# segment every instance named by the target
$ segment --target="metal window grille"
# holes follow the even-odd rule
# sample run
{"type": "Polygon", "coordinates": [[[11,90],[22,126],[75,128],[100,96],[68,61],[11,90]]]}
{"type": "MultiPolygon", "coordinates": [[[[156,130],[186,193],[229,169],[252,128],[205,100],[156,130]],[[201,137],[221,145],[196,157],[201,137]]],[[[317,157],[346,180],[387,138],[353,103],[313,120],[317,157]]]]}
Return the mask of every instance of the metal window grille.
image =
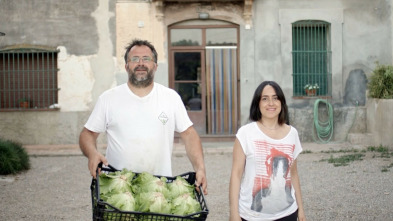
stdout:
{"type": "Polygon", "coordinates": [[[46,109],[53,108],[58,103],[58,99],[57,58],[58,50],[50,50],[38,48],[13,48],[0,50],[0,110],[17,110],[40,109],[46,109]]]}
{"type": "Polygon", "coordinates": [[[308,21],[299,21],[292,24],[292,44],[293,78],[293,92],[294,96],[306,96],[304,86],[308,84],[318,84],[319,88],[316,93],[316,96],[331,96],[331,80],[332,76],[331,71],[331,58],[330,35],[330,24],[326,22],[320,21],[306,20],[308,21]]]}

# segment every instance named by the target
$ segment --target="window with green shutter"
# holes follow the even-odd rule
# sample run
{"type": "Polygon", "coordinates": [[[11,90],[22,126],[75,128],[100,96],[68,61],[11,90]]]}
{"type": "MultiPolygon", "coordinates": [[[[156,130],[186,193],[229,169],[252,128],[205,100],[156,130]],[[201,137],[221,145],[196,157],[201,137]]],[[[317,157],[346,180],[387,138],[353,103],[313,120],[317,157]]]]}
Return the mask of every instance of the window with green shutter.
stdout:
{"type": "Polygon", "coordinates": [[[331,96],[331,57],[330,34],[330,24],[324,21],[302,20],[292,24],[292,44],[293,78],[293,96],[307,96],[305,88],[306,84],[313,85],[317,84],[319,88],[314,96],[331,96]]]}

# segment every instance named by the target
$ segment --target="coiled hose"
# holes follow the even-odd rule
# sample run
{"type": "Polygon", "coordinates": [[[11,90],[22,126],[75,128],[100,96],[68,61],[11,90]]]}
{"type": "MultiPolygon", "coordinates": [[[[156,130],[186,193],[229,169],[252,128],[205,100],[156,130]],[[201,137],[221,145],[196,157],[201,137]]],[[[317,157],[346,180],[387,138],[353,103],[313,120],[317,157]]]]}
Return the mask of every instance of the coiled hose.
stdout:
{"type": "MultiPolygon", "coordinates": [[[[321,143],[327,143],[331,140],[333,133],[334,129],[333,128],[333,110],[332,105],[325,100],[321,99],[317,99],[314,104],[314,124],[316,133],[318,138],[321,143]],[[321,121],[319,118],[319,104],[321,103],[325,103],[327,108],[328,114],[328,119],[325,121],[321,121]]],[[[313,132],[314,134],[314,130],[312,130],[313,132]]],[[[315,136],[313,136],[314,138],[315,140],[315,136]]]]}

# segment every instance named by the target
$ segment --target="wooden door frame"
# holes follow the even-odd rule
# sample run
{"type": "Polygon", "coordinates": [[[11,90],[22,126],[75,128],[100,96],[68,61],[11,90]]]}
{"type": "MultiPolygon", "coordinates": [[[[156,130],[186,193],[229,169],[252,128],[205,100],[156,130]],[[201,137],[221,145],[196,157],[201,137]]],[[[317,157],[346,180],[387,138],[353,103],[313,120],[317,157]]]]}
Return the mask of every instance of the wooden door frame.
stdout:
{"type": "MultiPolygon", "coordinates": [[[[206,97],[206,49],[206,29],[217,28],[236,28],[237,30],[237,84],[236,82],[237,88],[236,94],[238,105],[236,109],[237,114],[237,123],[236,127],[239,128],[241,125],[241,117],[240,108],[241,104],[240,93],[240,40],[240,34],[239,25],[235,24],[203,25],[194,25],[175,24],[168,27],[168,63],[169,67],[168,68],[169,72],[168,77],[169,87],[174,89],[174,83],[175,85],[174,76],[174,64],[173,53],[176,51],[204,51],[201,55],[201,78],[203,85],[203,89],[204,95],[201,94],[203,100],[203,104],[202,108],[206,116],[207,112],[206,97]],[[202,44],[197,46],[171,46],[171,29],[202,29],[202,44]]],[[[210,136],[209,135],[206,130],[206,135],[210,136]]],[[[228,23],[232,22],[224,21],[228,23]]],[[[207,122],[207,116],[206,118],[206,124],[207,122]]],[[[233,134],[230,138],[232,139],[233,134]]],[[[199,135],[204,135],[203,133],[199,135]]],[[[217,136],[216,134],[212,136],[217,136]]]]}

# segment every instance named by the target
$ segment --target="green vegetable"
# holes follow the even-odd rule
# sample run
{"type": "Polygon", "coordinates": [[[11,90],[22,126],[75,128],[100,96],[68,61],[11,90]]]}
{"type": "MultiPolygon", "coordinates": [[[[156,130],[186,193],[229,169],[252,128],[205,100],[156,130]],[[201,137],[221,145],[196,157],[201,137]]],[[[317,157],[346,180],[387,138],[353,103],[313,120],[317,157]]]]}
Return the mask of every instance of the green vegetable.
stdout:
{"type": "Polygon", "coordinates": [[[108,196],[107,202],[113,206],[121,210],[128,211],[135,211],[135,199],[132,193],[127,191],[128,192],[118,193],[114,194],[109,197],[108,196]]]}
{"type": "Polygon", "coordinates": [[[192,214],[201,211],[201,208],[199,202],[191,195],[193,194],[185,193],[172,200],[172,208],[171,213],[176,215],[180,215],[182,216],[192,214]]]}
{"type": "Polygon", "coordinates": [[[108,199],[108,194],[111,194],[127,192],[131,192],[131,182],[135,174],[127,169],[123,169],[122,171],[118,171],[107,174],[102,172],[99,176],[100,192],[100,197],[104,200],[108,199]]]}
{"type": "MultiPolygon", "coordinates": [[[[199,212],[201,211],[201,207],[195,196],[195,185],[189,184],[187,180],[178,175],[174,181],[169,183],[167,177],[157,177],[147,172],[141,173],[137,175],[131,171],[124,169],[121,171],[106,173],[101,173],[99,176],[100,198],[109,204],[123,211],[136,211],[146,213],[159,213],[164,214],[187,215],[199,212]]],[[[147,214],[143,216],[138,220],[152,220],[151,215],[147,214]]],[[[105,218],[112,219],[111,217],[107,217],[105,218]]],[[[155,218],[156,214],[152,216],[155,218]]]]}
{"type": "Polygon", "coordinates": [[[137,199],[138,201],[139,206],[138,211],[143,212],[162,213],[166,214],[170,214],[171,210],[171,205],[162,193],[158,192],[144,192],[139,194],[137,199]]]}
{"type": "MultiPolygon", "coordinates": [[[[183,177],[179,176],[177,176],[175,180],[172,183],[168,184],[168,188],[170,193],[170,197],[172,198],[176,198],[181,195],[186,193],[193,194],[194,192],[194,185],[189,184],[183,177]]],[[[194,195],[191,196],[194,197],[194,195]]]]}
{"type": "Polygon", "coordinates": [[[133,191],[136,193],[149,192],[158,192],[162,193],[165,197],[168,197],[169,192],[167,186],[167,178],[165,177],[158,178],[149,173],[145,172],[144,172],[140,174],[133,180],[132,185],[133,191]]]}

